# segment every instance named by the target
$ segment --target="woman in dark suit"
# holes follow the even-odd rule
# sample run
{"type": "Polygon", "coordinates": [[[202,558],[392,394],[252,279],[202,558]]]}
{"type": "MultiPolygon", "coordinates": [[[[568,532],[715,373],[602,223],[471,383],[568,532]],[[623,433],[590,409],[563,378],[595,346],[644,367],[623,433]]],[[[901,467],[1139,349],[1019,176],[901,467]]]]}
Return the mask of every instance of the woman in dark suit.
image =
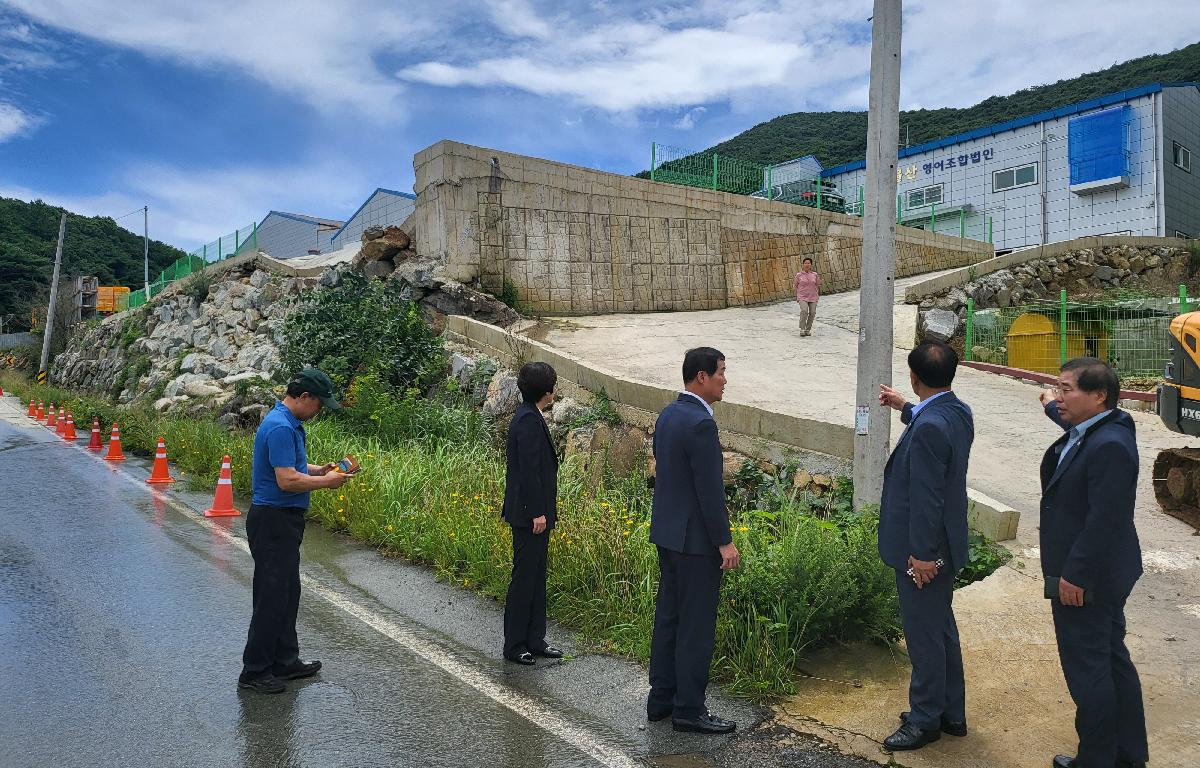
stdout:
{"type": "Polygon", "coordinates": [[[512,527],[513,565],[504,614],[504,658],[517,664],[534,665],[536,656],[559,659],[563,651],[546,644],[546,588],[549,533],[556,521],[558,459],[542,412],[553,402],[557,374],[549,364],[537,362],[524,364],[518,374],[518,385],[523,401],[516,410],[508,429],[506,487],[502,516],[512,527]]]}

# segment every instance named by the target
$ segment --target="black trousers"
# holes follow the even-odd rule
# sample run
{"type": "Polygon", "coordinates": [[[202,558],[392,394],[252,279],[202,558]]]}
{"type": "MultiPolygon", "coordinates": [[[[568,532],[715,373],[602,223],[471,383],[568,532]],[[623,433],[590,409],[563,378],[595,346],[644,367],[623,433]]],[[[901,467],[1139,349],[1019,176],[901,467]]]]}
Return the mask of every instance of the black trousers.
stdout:
{"type": "Polygon", "coordinates": [[[912,669],[909,688],[910,722],[925,730],[939,730],[942,717],[955,722],[965,722],[965,681],[958,630],[952,608],[954,574],[944,567],[933,581],[918,590],[909,575],[901,571],[896,572],[900,613],[912,669]]]}
{"type": "Polygon", "coordinates": [[[1078,768],[1111,768],[1119,757],[1137,763],[1148,761],[1148,746],[1140,681],[1124,641],[1126,630],[1124,611],[1125,597],[1115,601],[1092,600],[1086,593],[1083,607],[1064,606],[1056,599],[1051,601],[1060,659],[1069,691],[1077,709],[1075,723],[1079,739],[1076,761],[1078,768]]]}
{"type": "Polygon", "coordinates": [[[511,579],[506,599],[504,615],[504,656],[513,657],[527,651],[538,652],[546,648],[546,590],[549,531],[534,535],[531,528],[512,526],[513,562],[511,579]]]}
{"type": "Polygon", "coordinates": [[[298,660],[299,654],[296,624],[300,592],[300,546],[303,538],[306,510],[302,508],[251,505],[247,514],[246,529],[250,550],[255,564],[253,578],[253,611],[243,658],[243,675],[254,676],[270,671],[273,666],[287,666],[298,660]]]}
{"type": "Polygon", "coordinates": [[[716,619],[722,575],[721,558],[715,555],[690,555],[672,551],[659,546],[658,551],[660,579],[656,603],[649,670],[650,691],[647,708],[663,711],[672,710],[674,717],[688,719],[697,717],[705,711],[705,695],[715,644],[716,619]]]}

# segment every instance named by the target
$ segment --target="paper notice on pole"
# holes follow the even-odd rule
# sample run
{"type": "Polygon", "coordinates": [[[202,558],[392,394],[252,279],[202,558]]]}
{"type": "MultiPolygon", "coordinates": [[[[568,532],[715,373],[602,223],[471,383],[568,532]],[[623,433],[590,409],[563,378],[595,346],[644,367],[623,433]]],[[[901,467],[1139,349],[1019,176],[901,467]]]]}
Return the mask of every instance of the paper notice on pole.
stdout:
{"type": "Polygon", "coordinates": [[[869,406],[863,406],[856,406],[855,421],[855,435],[868,435],[869,410],[869,406]]]}

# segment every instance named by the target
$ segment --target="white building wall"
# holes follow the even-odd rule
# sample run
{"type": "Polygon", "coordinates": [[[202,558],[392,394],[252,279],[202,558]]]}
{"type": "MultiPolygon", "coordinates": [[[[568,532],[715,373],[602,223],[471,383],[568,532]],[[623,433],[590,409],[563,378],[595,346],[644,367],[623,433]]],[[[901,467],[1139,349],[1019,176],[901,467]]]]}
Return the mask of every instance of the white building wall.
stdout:
{"type": "MultiPolygon", "coordinates": [[[[1056,118],[1005,132],[931,150],[900,159],[898,191],[905,202],[909,191],[942,183],[942,201],[936,229],[943,234],[959,234],[958,206],[969,203],[974,213],[967,217],[967,237],[987,240],[985,215],[991,217],[993,243],[998,251],[1043,243],[1042,193],[1045,188],[1045,242],[1055,242],[1083,236],[1125,232],[1135,235],[1157,235],[1157,213],[1155,209],[1155,123],[1152,94],[1131,100],[1130,187],[1085,195],[1071,193],[1068,157],[1068,123],[1072,116],[1056,118]],[[994,193],[992,173],[1028,163],[1038,163],[1038,183],[994,193]],[[1046,135],[1044,158],[1042,145],[1043,127],[1046,135]]],[[[865,168],[831,176],[849,202],[856,199],[859,185],[865,185],[865,168]]],[[[904,212],[905,222],[911,221],[915,211],[904,212]]]]}

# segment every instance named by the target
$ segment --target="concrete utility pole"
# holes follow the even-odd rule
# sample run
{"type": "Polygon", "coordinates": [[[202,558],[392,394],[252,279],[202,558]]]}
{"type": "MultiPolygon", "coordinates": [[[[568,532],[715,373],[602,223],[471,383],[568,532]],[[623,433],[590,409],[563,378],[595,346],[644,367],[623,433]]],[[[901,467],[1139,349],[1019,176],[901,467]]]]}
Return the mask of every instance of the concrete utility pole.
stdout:
{"type": "Polygon", "coordinates": [[[874,0],[865,190],[861,268],[860,327],[858,348],[853,476],[855,508],[881,501],[883,474],[890,447],[890,410],[878,404],[879,384],[892,384],[892,369],[896,196],[896,184],[902,0],[874,0]]]}
{"type": "Polygon", "coordinates": [[[144,297],[147,301],[150,300],[148,258],[148,206],[144,206],[144,297]]]}
{"type": "Polygon", "coordinates": [[[46,322],[37,380],[37,384],[45,384],[47,379],[49,352],[54,328],[55,311],[56,305],[67,214],[65,210],[61,214],[58,236],[46,322]]]}

